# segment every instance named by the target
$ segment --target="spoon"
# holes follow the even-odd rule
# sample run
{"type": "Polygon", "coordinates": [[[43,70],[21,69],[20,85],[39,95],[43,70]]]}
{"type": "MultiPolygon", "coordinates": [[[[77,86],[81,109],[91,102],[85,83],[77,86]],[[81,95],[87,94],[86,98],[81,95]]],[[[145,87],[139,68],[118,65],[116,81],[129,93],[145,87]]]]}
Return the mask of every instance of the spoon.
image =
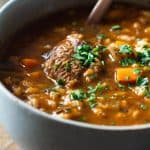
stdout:
{"type": "Polygon", "coordinates": [[[112,1],[113,0],[98,0],[95,6],[91,12],[87,20],[87,23],[90,24],[97,24],[102,18],[105,13],[109,7],[112,1]]]}

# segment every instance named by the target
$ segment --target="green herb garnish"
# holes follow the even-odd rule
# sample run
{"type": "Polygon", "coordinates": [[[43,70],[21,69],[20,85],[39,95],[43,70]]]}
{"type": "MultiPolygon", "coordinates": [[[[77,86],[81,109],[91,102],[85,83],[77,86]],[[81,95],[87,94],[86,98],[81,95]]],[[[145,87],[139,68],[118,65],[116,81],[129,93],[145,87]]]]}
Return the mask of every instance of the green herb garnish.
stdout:
{"type": "Polygon", "coordinates": [[[140,64],[144,64],[144,65],[149,63],[150,61],[150,48],[146,45],[142,48],[144,49],[140,52],[137,52],[137,57],[140,64]]]}
{"type": "Polygon", "coordinates": [[[104,84],[102,84],[99,82],[96,86],[95,88],[94,88],[90,86],[88,88],[88,92],[89,94],[94,93],[100,92],[101,94],[104,90],[108,89],[108,86],[104,84]]]}
{"type": "Polygon", "coordinates": [[[97,37],[98,40],[105,39],[107,38],[106,34],[98,34],[97,37]]]}
{"type": "Polygon", "coordinates": [[[116,126],[116,122],[111,122],[112,127],[113,126],[116,126]]]}
{"type": "Polygon", "coordinates": [[[119,25],[113,25],[111,28],[112,32],[113,31],[121,30],[123,28],[119,25]]]}
{"type": "Polygon", "coordinates": [[[68,73],[71,69],[71,63],[69,62],[65,64],[65,69],[68,73]]]}
{"type": "Polygon", "coordinates": [[[57,85],[61,86],[65,85],[65,83],[64,79],[59,79],[55,82],[57,82],[57,85]]]}
{"type": "Polygon", "coordinates": [[[145,96],[149,98],[150,98],[150,91],[146,91],[144,94],[144,96],[145,96]]]}
{"type": "Polygon", "coordinates": [[[95,88],[90,86],[89,88],[88,86],[88,101],[87,99],[88,105],[91,107],[89,108],[94,108],[95,107],[97,103],[96,98],[96,94],[99,92],[101,95],[103,91],[109,88],[108,87],[108,86],[104,84],[98,83],[95,88]]]}
{"type": "Polygon", "coordinates": [[[83,66],[87,67],[90,66],[94,61],[95,63],[95,59],[99,57],[98,52],[102,51],[103,49],[104,51],[104,47],[100,47],[98,46],[94,48],[91,47],[91,45],[87,44],[84,43],[84,44],[77,46],[76,51],[75,49],[75,53],[72,57],[80,61],[82,65],[83,66]]]}
{"type": "Polygon", "coordinates": [[[92,74],[90,78],[92,79],[96,79],[97,78],[97,74],[93,74],[93,76],[92,74]]]}
{"type": "Polygon", "coordinates": [[[85,116],[81,116],[77,119],[80,121],[85,122],[87,121],[87,117],[85,116]]]}
{"type": "Polygon", "coordinates": [[[105,52],[107,50],[106,46],[103,45],[99,45],[97,46],[94,48],[93,49],[94,54],[96,52],[104,53],[102,52],[105,52]]]}
{"type": "Polygon", "coordinates": [[[120,83],[117,83],[118,87],[122,90],[125,90],[126,87],[124,87],[126,86],[120,83]]]}
{"type": "Polygon", "coordinates": [[[131,46],[129,45],[122,45],[120,48],[119,53],[124,54],[132,54],[133,52],[133,50],[131,46]]]}
{"type": "Polygon", "coordinates": [[[79,90],[76,90],[72,92],[71,92],[70,96],[71,100],[77,100],[82,101],[87,98],[87,96],[85,92],[81,89],[77,89],[79,90]]]}
{"type": "Polygon", "coordinates": [[[143,71],[139,68],[137,68],[133,70],[134,74],[139,74],[143,71]]]}
{"type": "Polygon", "coordinates": [[[149,81],[150,80],[146,77],[138,77],[137,81],[136,82],[137,86],[144,86],[148,85],[149,81]]]}
{"type": "Polygon", "coordinates": [[[141,104],[140,107],[142,110],[146,111],[148,108],[149,107],[145,104],[141,104]]]}
{"type": "Polygon", "coordinates": [[[83,101],[83,100],[87,99],[87,102],[89,106],[91,109],[95,107],[97,104],[97,99],[96,101],[97,97],[96,94],[99,92],[101,95],[103,91],[109,88],[105,85],[107,84],[103,84],[99,83],[95,86],[97,87],[88,87],[88,92],[84,92],[82,89],[78,89],[71,92],[70,95],[70,99],[73,100],[83,101]]]}
{"type": "Polygon", "coordinates": [[[120,61],[121,66],[125,67],[131,65],[136,64],[136,60],[135,60],[131,58],[125,58],[120,61]]]}
{"type": "Polygon", "coordinates": [[[89,106],[91,109],[95,107],[97,104],[96,98],[96,94],[94,93],[90,94],[90,95],[87,101],[89,106]]]}

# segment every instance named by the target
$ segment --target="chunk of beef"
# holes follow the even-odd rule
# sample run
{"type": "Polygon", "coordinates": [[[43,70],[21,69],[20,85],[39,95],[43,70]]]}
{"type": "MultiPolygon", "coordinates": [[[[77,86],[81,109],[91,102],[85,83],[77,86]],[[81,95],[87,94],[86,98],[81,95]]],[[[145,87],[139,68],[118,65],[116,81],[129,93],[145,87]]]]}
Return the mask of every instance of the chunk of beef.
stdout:
{"type": "Polygon", "coordinates": [[[74,59],[72,56],[76,47],[83,42],[83,35],[81,34],[73,33],[75,34],[68,35],[65,40],[62,41],[57,45],[49,52],[44,56],[46,56],[46,60],[44,64],[44,72],[45,72],[47,77],[53,80],[55,80],[64,79],[66,83],[74,79],[78,79],[82,72],[82,68],[83,69],[79,61],[74,59]]]}

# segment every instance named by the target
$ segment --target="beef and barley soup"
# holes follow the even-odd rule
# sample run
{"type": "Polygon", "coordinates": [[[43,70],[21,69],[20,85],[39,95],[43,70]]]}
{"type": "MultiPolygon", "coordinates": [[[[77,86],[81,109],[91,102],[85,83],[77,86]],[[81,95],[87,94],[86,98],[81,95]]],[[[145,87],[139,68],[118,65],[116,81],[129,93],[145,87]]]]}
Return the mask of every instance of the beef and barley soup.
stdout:
{"type": "Polygon", "coordinates": [[[103,20],[97,25],[86,25],[85,22],[89,12],[89,8],[70,9],[48,17],[37,22],[26,28],[15,36],[8,46],[7,51],[0,64],[0,77],[4,84],[18,97],[28,104],[55,117],[60,117],[94,124],[111,125],[127,125],[144,124],[150,122],[150,10],[136,6],[115,4],[111,8],[105,15],[103,20]]]}

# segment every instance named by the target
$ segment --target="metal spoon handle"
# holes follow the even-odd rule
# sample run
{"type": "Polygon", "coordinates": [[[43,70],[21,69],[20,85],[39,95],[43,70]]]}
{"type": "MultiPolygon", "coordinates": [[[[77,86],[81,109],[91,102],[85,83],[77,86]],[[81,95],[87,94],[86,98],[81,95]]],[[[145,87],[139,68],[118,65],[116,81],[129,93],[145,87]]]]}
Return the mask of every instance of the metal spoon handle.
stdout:
{"type": "Polygon", "coordinates": [[[98,1],[90,14],[87,20],[87,23],[90,24],[97,24],[102,18],[105,12],[106,12],[110,5],[112,1],[113,0],[98,0],[98,1]]]}

